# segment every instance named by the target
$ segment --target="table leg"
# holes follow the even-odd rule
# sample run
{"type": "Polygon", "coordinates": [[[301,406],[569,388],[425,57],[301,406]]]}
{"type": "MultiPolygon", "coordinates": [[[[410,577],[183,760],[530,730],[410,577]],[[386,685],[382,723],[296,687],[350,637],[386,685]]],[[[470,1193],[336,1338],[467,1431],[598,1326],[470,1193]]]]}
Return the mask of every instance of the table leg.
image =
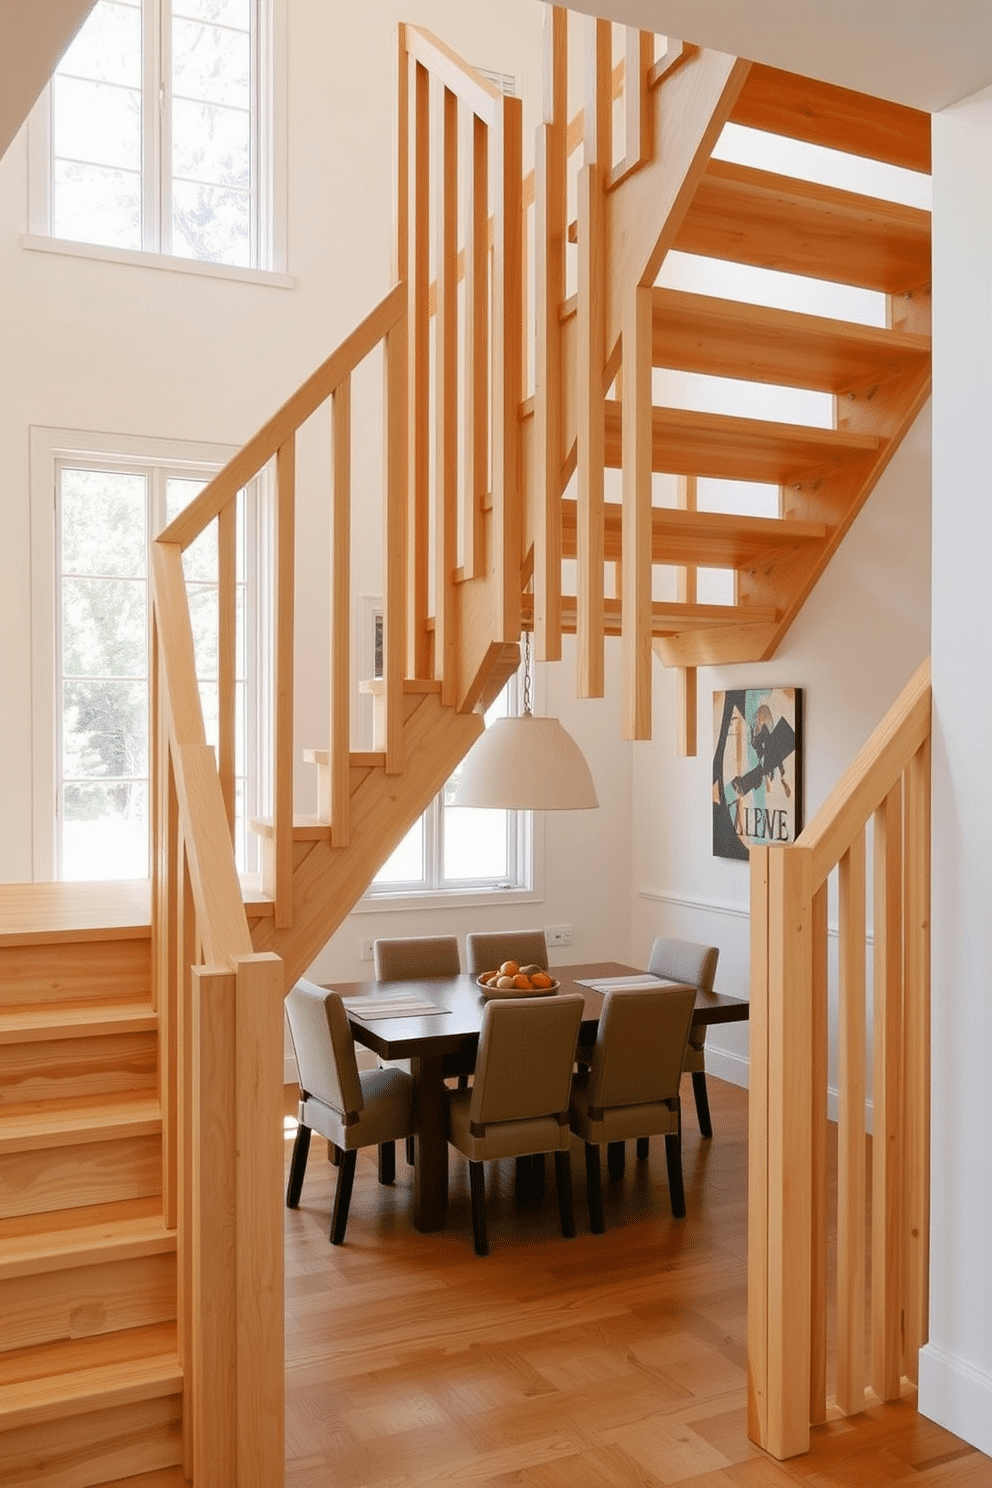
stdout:
{"type": "Polygon", "coordinates": [[[411,1059],[411,1071],[415,1084],[414,1108],[417,1140],[414,1174],[414,1199],[413,1222],[418,1231],[427,1233],[443,1229],[445,1222],[448,1193],[448,1146],[445,1128],[443,1064],[442,1057],[423,1056],[411,1059]]]}

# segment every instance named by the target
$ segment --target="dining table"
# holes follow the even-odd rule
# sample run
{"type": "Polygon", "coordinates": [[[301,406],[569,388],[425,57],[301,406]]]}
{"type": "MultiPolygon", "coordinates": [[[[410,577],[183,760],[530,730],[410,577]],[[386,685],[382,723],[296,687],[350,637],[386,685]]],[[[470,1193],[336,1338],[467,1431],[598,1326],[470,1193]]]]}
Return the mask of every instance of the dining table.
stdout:
{"type": "MultiPolygon", "coordinates": [[[[408,1060],[414,1083],[414,1117],[415,1151],[412,1222],[419,1231],[427,1233],[444,1229],[448,1197],[448,1149],[445,1106],[446,1078],[473,1068],[486,1000],[474,976],[464,973],[454,977],[362,982],[332,982],[325,985],[342,995],[354,1040],[387,1061],[408,1060]]],[[[611,961],[552,966],[549,973],[559,982],[559,993],[580,993],[585,1000],[579,1042],[587,1044],[594,1041],[604,993],[587,984],[619,979],[655,982],[641,969],[611,961]]],[[[746,1020],[750,1014],[748,1001],[719,993],[697,990],[693,1026],[746,1020]]]]}

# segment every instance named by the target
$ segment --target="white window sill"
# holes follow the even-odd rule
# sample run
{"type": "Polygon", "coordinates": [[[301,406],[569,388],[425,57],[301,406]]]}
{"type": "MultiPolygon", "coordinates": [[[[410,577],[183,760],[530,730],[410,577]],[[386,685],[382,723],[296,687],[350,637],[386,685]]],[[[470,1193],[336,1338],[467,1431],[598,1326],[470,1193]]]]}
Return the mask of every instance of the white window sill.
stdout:
{"type": "Polygon", "coordinates": [[[165,254],[116,248],[34,234],[22,234],[21,246],[30,250],[166,271],[248,283],[274,288],[291,289],[295,287],[295,277],[281,272],[225,265],[165,254]]]}
{"type": "Polygon", "coordinates": [[[523,888],[497,889],[474,888],[463,890],[444,890],[401,892],[385,892],[367,895],[354,905],[352,914],[381,912],[492,907],[524,902],[541,902],[544,896],[536,889],[523,888]]]}

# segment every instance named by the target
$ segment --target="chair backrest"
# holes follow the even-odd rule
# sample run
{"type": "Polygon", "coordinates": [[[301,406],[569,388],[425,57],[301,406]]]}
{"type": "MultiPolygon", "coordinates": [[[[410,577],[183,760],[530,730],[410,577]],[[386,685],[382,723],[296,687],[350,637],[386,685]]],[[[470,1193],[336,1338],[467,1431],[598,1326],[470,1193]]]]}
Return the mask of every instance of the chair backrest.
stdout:
{"type": "Polygon", "coordinates": [[[372,943],[375,980],[384,981],[436,977],[440,978],[460,975],[461,968],[458,940],[456,936],[390,938],[377,939],[372,943]]]}
{"type": "Polygon", "coordinates": [[[681,1072],[695,1001],[695,989],[690,986],[674,986],[655,989],[619,988],[605,994],[590,1071],[588,1099],[590,1107],[607,1108],[671,1100],[678,1096],[681,1072]]]}
{"type": "Polygon", "coordinates": [[[339,994],[301,978],[287,994],[285,1005],[298,1066],[301,1090],[347,1116],[356,1116],[363,1108],[362,1088],[358,1072],[354,1043],[345,1009],[339,994]]]}
{"type": "Polygon", "coordinates": [[[543,997],[489,1001],[484,1009],[468,1120],[479,1125],[568,1112],[572,1069],[585,999],[576,993],[543,997]]]}
{"type": "Polygon", "coordinates": [[[698,989],[710,992],[713,988],[720,948],[686,941],[658,936],[653,943],[647,969],[652,974],[682,985],[688,984],[698,989]]]}
{"type": "Polygon", "coordinates": [[[477,932],[466,934],[466,946],[469,972],[474,976],[496,969],[506,961],[512,959],[520,965],[536,964],[547,970],[549,962],[546,940],[543,930],[531,929],[500,932],[477,932]]]}

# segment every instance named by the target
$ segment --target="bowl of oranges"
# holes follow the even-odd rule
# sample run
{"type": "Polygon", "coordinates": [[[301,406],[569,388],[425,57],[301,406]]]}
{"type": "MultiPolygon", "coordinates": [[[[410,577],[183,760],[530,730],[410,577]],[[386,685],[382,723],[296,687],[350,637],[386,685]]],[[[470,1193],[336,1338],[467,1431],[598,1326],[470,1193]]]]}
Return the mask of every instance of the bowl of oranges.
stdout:
{"type": "Polygon", "coordinates": [[[477,981],[484,998],[510,998],[530,996],[550,995],[557,991],[560,985],[546,969],[536,964],[520,965],[512,960],[506,960],[500,967],[477,976],[477,981]]]}

